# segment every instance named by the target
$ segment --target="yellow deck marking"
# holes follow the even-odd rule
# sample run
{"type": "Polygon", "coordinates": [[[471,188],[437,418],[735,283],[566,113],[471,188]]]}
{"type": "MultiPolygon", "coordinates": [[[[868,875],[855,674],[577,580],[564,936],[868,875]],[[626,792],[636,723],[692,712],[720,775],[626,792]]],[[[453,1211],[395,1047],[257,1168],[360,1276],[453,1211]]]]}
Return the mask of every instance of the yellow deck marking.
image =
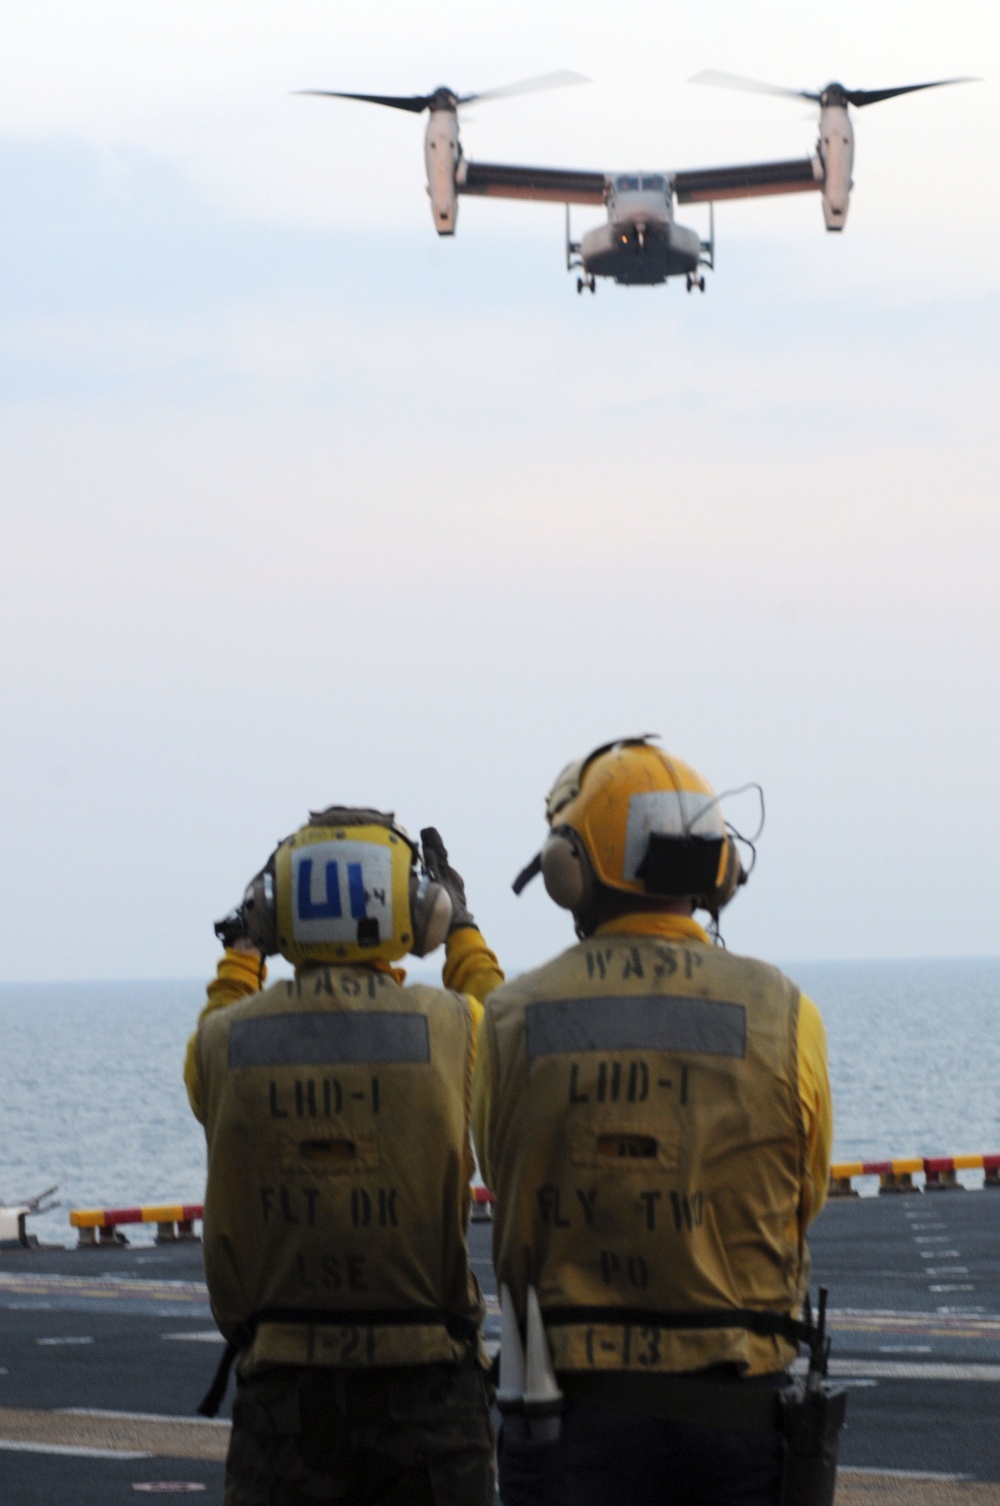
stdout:
{"type": "Polygon", "coordinates": [[[987,1338],[1000,1336],[1000,1316],[994,1314],[960,1313],[927,1313],[884,1311],[832,1310],[828,1319],[830,1330],[845,1332],[867,1332],[885,1334],[918,1334],[926,1336],[960,1338],[987,1338]]]}
{"type": "Polygon", "coordinates": [[[211,1426],[185,1419],[147,1418],[125,1414],[70,1413],[66,1411],[21,1409],[0,1407],[0,1441],[45,1446],[86,1448],[126,1453],[140,1452],[159,1457],[186,1460],[224,1461],[229,1441],[229,1427],[211,1426]]]}
{"type": "Polygon", "coordinates": [[[836,1494],[836,1506],[1000,1506],[1000,1483],[914,1477],[877,1472],[864,1472],[859,1470],[839,1476],[836,1494]]]}
{"type": "Polygon", "coordinates": [[[54,1296],[94,1298],[110,1301],[121,1299],[208,1303],[207,1288],[203,1282],[141,1278],[50,1275],[0,1272],[0,1299],[7,1294],[23,1296],[54,1296]]]}

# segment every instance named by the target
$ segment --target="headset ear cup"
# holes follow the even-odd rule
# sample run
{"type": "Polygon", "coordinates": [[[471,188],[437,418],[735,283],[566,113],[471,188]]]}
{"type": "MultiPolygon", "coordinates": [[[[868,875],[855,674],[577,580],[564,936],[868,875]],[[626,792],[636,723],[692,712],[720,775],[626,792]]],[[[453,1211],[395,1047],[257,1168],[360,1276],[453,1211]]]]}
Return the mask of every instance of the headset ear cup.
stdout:
{"type": "Polygon", "coordinates": [[[409,890],[410,914],[413,939],[409,951],[417,957],[423,957],[433,951],[445,941],[453,913],[451,898],[443,885],[414,870],[411,874],[409,890]]]}
{"type": "Polygon", "coordinates": [[[245,891],[242,907],[247,937],[265,957],[273,955],[279,950],[278,945],[274,879],[275,866],[273,855],[266,866],[254,876],[245,891]]]}
{"type": "Polygon", "coordinates": [[[561,830],[550,834],[544,844],[541,854],[541,869],[544,885],[551,899],[562,908],[575,912],[582,902],[584,890],[583,872],[577,844],[561,830]]]}
{"type": "Polygon", "coordinates": [[[559,827],[552,831],[544,844],[541,854],[541,870],[546,890],[556,904],[578,916],[589,910],[594,900],[597,886],[592,866],[582,843],[571,827],[559,827]]]}

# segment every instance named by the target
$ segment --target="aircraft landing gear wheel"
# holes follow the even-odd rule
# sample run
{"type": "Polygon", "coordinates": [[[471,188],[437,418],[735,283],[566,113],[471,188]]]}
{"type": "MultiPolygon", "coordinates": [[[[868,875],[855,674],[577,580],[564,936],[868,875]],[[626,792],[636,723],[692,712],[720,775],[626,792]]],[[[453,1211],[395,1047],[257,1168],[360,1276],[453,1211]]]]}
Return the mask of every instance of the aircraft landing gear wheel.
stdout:
{"type": "Polygon", "coordinates": [[[583,279],[578,277],[577,282],[577,290],[578,294],[582,294],[584,283],[583,279]]]}

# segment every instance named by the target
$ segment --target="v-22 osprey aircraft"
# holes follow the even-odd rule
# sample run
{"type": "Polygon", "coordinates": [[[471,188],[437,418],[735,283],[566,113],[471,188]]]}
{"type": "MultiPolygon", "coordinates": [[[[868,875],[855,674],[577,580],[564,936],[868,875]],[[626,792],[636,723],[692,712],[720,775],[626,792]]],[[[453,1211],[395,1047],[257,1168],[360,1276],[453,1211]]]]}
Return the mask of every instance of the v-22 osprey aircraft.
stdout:
{"type": "Polygon", "coordinates": [[[309,89],[301,94],[366,102],[414,113],[428,113],[425,141],[427,187],[435,229],[441,237],[455,234],[460,195],[559,202],[566,205],[566,268],[577,271],[577,291],[595,291],[598,276],[626,285],[655,285],[674,277],[685,277],[687,289],[705,290],[704,268],[714,268],[714,203],[720,200],[813,191],[820,192],[827,231],[842,232],[846,223],[852,181],[854,134],[848,106],[859,108],[913,92],[973,80],[958,78],[872,90],[851,90],[834,81],[818,91],[788,89],[709,70],[690,81],[803,99],[819,104],[819,136],[812,156],[788,160],[694,170],[613,172],[547,168],[475,162],[465,158],[460,144],[458,110],[469,103],[588,81],[565,71],[478,93],[461,95],[445,85],[426,95],[392,96],[309,89]],[[608,221],[573,241],[570,229],[570,204],[604,205],[608,221]],[[709,240],[674,219],[674,205],[707,202],[711,208],[709,240]]]}

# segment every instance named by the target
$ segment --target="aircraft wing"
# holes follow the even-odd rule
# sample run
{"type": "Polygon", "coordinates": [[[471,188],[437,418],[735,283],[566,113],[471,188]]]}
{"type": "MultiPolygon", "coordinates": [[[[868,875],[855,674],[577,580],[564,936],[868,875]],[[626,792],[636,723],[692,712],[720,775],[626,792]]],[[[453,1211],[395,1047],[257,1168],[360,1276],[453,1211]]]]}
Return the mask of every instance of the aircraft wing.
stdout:
{"type": "Polygon", "coordinates": [[[606,177],[604,173],[569,169],[534,168],[473,162],[463,158],[459,163],[456,175],[456,184],[459,194],[583,204],[603,204],[605,199],[606,177]]]}
{"type": "Polygon", "coordinates": [[[727,199],[821,190],[823,185],[822,167],[817,157],[729,167],[678,171],[672,174],[678,203],[707,202],[727,199]]]}
{"type": "MultiPolygon", "coordinates": [[[[581,204],[603,204],[612,175],[593,171],[531,167],[475,162],[462,158],[457,168],[456,183],[459,194],[581,204]]],[[[730,167],[678,171],[670,174],[679,204],[818,190],[822,188],[822,167],[817,157],[730,167]]]]}

